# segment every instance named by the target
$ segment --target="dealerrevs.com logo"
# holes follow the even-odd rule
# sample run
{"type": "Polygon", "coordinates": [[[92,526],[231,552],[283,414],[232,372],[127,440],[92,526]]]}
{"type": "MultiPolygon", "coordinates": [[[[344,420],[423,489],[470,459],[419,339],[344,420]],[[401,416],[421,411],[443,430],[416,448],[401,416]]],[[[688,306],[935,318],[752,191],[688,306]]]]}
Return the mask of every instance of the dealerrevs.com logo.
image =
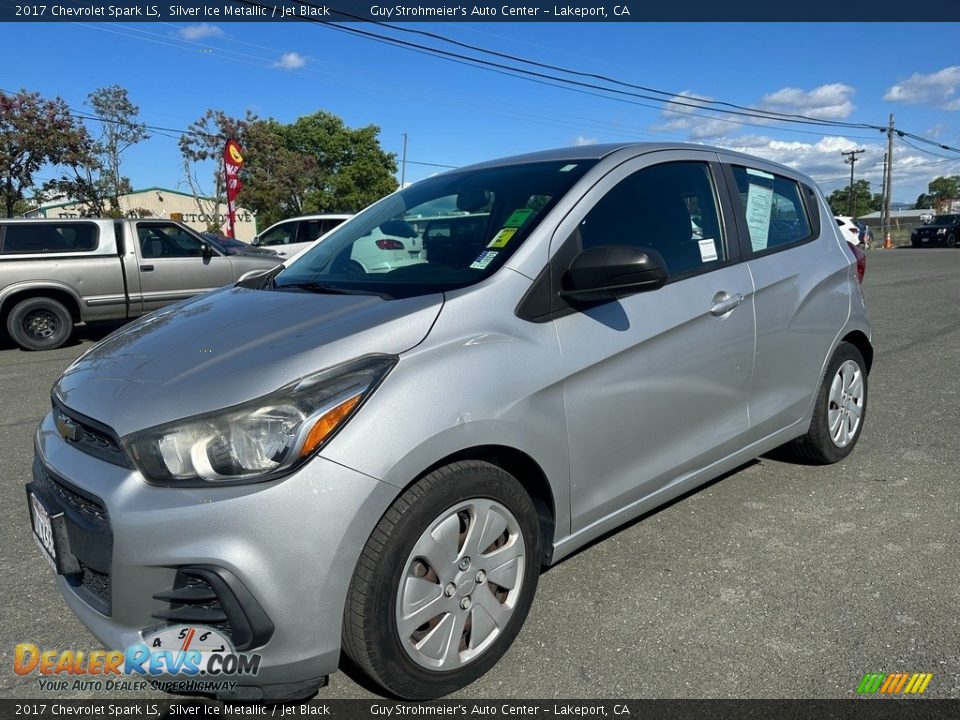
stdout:
{"type": "Polygon", "coordinates": [[[231,689],[237,683],[229,681],[238,676],[255,676],[259,671],[261,655],[235,652],[228,639],[214,629],[194,626],[176,626],[145,634],[142,642],[135,643],[124,650],[42,650],[34,643],[21,643],[16,646],[14,656],[14,672],[18,675],[38,674],[41,690],[142,690],[148,682],[155,687],[179,691],[202,691],[231,689]]]}
{"type": "Polygon", "coordinates": [[[859,694],[864,695],[869,694],[892,695],[916,695],[923,694],[933,677],[933,673],[913,673],[902,672],[898,673],[866,673],[855,691],[859,694]]]}

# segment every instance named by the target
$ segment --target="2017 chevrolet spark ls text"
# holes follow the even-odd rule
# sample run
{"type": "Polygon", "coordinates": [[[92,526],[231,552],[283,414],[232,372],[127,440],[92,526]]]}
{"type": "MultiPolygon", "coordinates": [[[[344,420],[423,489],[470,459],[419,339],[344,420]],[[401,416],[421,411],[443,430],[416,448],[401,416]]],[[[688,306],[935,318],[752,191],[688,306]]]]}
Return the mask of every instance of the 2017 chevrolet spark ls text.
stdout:
{"type": "Polygon", "coordinates": [[[38,429],[33,481],[27,487],[35,532],[58,571],[58,585],[71,608],[106,646],[120,649],[176,626],[211,627],[238,650],[261,655],[259,672],[221,695],[234,698],[306,697],[337,669],[341,648],[388,694],[424,699],[451,693],[486,673],[514,640],[532,603],[540,570],[617,526],[777,446],[789,444],[808,461],[834,463],[851,452],[863,427],[872,336],[859,284],[863,271],[813,182],[793,170],[747,156],[698,146],[632,145],[569,148],[494,161],[430,178],[378,201],[286,266],[147,316],[105,339],[71,365],[52,389],[53,409],[38,429]],[[388,222],[418,234],[426,261],[367,276],[348,263],[353,243],[388,222]]]}

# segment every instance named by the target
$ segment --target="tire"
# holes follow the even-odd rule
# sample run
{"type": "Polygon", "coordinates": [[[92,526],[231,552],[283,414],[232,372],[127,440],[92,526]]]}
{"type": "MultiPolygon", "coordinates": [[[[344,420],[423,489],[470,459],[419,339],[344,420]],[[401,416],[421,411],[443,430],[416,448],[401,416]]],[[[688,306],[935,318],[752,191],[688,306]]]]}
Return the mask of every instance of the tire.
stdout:
{"type": "Polygon", "coordinates": [[[867,375],[865,363],[859,350],[852,344],[843,341],[837,348],[829,363],[818,392],[811,424],[807,433],[796,440],[790,447],[794,455],[805,461],[816,464],[833,464],[843,459],[851,453],[862,431],[867,405],[867,375]]]}
{"type": "Polygon", "coordinates": [[[441,697],[470,684],[491,668],[509,647],[522,626],[534,596],[540,572],[541,544],[538,516],[530,496],[513,476],[487,462],[465,461],[445,466],[420,479],[402,494],[384,514],[363,549],[348,591],[342,631],[343,647],[350,659],[388,694],[405,699],[420,700],[441,697]]]}
{"type": "Polygon", "coordinates": [[[69,338],[73,329],[73,320],[69,311],[58,301],[43,297],[32,297],[24,300],[15,305],[7,318],[7,329],[10,336],[20,347],[26,350],[36,351],[53,349],[62,346],[69,338]]]}
{"type": "Polygon", "coordinates": [[[956,235],[951,233],[946,239],[945,244],[947,248],[952,248],[956,247],[956,235]]]}

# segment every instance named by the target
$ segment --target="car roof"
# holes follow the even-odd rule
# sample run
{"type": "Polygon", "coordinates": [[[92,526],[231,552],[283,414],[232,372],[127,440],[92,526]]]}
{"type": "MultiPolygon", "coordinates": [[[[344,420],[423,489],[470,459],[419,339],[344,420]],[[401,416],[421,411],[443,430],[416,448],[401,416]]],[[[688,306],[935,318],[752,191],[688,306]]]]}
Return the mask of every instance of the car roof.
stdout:
{"type": "Polygon", "coordinates": [[[628,155],[638,156],[647,153],[674,150],[702,151],[720,153],[730,157],[742,159],[745,164],[761,163],[781,169],[792,175],[806,176],[799,171],[777,162],[749,154],[714,146],[690,143],[636,142],[625,142],[621,143],[602,143],[558,148],[510,156],[465,166],[451,171],[472,170],[528,163],[594,160],[601,160],[623,150],[628,155]]]}

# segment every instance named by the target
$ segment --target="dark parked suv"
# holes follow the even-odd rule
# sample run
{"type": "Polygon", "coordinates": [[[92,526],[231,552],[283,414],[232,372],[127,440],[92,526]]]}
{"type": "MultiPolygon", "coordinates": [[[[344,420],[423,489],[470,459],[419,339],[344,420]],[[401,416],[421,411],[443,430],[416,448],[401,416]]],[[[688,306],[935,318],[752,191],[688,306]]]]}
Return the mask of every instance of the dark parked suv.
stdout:
{"type": "Polygon", "coordinates": [[[914,247],[925,247],[933,245],[942,245],[946,247],[955,247],[957,243],[957,238],[960,233],[960,214],[951,214],[947,215],[937,215],[930,224],[919,227],[911,233],[911,242],[914,247]]]}

